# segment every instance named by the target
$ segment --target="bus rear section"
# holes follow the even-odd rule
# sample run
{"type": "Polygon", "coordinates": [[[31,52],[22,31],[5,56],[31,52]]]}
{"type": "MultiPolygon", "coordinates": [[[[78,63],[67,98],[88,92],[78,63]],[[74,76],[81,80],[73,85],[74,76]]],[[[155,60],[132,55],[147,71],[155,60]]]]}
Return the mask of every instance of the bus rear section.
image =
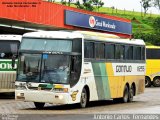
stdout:
{"type": "MultiPolygon", "coordinates": [[[[0,35],[0,93],[7,92],[14,92],[15,87],[14,87],[16,76],[16,68],[14,69],[12,69],[12,58],[15,54],[16,58],[16,63],[17,63],[18,51],[18,50],[20,43],[21,39],[21,35],[0,35]]],[[[16,65],[15,67],[17,67],[17,64],[16,65]]]]}
{"type": "Polygon", "coordinates": [[[160,47],[158,46],[147,46],[146,49],[146,70],[145,85],[147,87],[151,87],[152,84],[154,87],[160,87],[160,47]]]}

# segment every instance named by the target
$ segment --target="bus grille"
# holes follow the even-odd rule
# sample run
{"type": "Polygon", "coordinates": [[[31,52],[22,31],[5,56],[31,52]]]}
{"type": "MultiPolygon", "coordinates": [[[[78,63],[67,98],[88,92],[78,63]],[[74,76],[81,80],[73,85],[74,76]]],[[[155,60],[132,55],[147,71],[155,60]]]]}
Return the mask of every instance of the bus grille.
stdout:
{"type": "Polygon", "coordinates": [[[6,91],[4,92],[7,92],[7,88],[8,89],[14,89],[15,88],[15,84],[14,83],[16,79],[16,72],[0,72],[0,93],[2,89],[5,89],[6,91]]]}

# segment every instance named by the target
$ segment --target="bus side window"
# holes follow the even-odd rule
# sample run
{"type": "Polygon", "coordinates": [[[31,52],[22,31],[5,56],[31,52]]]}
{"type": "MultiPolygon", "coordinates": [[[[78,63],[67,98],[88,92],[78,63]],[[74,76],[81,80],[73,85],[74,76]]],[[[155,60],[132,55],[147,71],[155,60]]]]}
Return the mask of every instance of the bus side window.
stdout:
{"type": "Polygon", "coordinates": [[[77,56],[72,56],[71,59],[71,76],[70,74],[71,78],[71,81],[70,82],[71,86],[75,85],[78,81],[79,76],[80,78],[81,66],[81,57],[77,56]]]}
{"type": "Polygon", "coordinates": [[[103,43],[95,43],[95,58],[98,59],[104,59],[104,58],[105,54],[104,56],[105,48],[105,44],[103,43]]]}
{"type": "Polygon", "coordinates": [[[141,47],[137,46],[133,47],[134,60],[141,60],[141,47]]]}
{"type": "Polygon", "coordinates": [[[84,57],[87,58],[94,58],[94,43],[92,42],[85,42],[84,45],[85,43],[84,48],[84,57]]]}
{"type": "Polygon", "coordinates": [[[106,44],[105,47],[105,58],[108,59],[114,59],[115,57],[115,45],[113,44],[106,44]]]}
{"type": "Polygon", "coordinates": [[[128,60],[133,60],[133,46],[125,46],[125,59],[128,60]]]}
{"type": "Polygon", "coordinates": [[[145,60],[145,47],[141,47],[141,60],[145,60]]]}
{"type": "Polygon", "coordinates": [[[116,59],[124,59],[125,55],[124,57],[124,46],[122,45],[116,45],[115,55],[116,59]]]}

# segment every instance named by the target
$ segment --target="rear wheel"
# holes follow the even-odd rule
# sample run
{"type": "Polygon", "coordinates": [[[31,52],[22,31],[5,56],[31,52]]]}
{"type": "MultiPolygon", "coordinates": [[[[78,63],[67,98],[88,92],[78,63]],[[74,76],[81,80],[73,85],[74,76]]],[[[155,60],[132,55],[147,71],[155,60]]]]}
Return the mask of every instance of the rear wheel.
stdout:
{"type": "Polygon", "coordinates": [[[88,100],[87,92],[85,88],[83,88],[81,95],[80,102],[80,106],[81,108],[85,108],[87,106],[88,100]]]}
{"type": "Polygon", "coordinates": [[[149,77],[145,77],[145,87],[150,87],[151,85],[151,81],[149,77]]]}
{"type": "Polygon", "coordinates": [[[38,109],[42,109],[44,107],[45,103],[34,102],[35,107],[38,109]]]}
{"type": "Polygon", "coordinates": [[[134,89],[133,85],[132,85],[129,91],[129,95],[128,100],[130,102],[134,101],[133,100],[134,93],[134,89]]]}
{"type": "Polygon", "coordinates": [[[120,100],[122,101],[120,102],[127,103],[128,102],[129,96],[129,90],[127,86],[125,86],[123,94],[123,96],[120,100]]]}
{"type": "Polygon", "coordinates": [[[160,87],[160,77],[155,77],[153,80],[153,86],[156,87],[160,87]]]}

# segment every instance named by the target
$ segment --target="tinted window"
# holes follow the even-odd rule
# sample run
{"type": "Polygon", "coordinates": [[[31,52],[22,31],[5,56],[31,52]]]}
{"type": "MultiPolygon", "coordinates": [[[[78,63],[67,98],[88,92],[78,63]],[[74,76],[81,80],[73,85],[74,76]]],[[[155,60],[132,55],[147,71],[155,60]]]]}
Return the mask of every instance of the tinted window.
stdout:
{"type": "Polygon", "coordinates": [[[134,52],[134,60],[141,60],[141,47],[135,47],[133,48],[134,52]]]}
{"type": "Polygon", "coordinates": [[[146,55],[147,59],[160,59],[160,49],[146,49],[146,55]]]}
{"type": "Polygon", "coordinates": [[[94,43],[92,42],[85,42],[84,51],[84,57],[87,58],[94,58],[94,43]]]}
{"type": "Polygon", "coordinates": [[[105,58],[108,59],[114,59],[115,57],[114,52],[115,54],[115,45],[111,44],[106,44],[105,47],[105,58]]]}
{"type": "Polygon", "coordinates": [[[96,52],[95,57],[99,59],[102,58],[103,60],[104,56],[104,44],[102,43],[96,43],[95,46],[95,54],[96,52]]]}
{"type": "Polygon", "coordinates": [[[142,51],[141,58],[143,60],[145,60],[145,47],[141,47],[141,53],[142,51]]]}
{"type": "Polygon", "coordinates": [[[0,59],[11,59],[13,55],[13,54],[17,54],[19,45],[21,43],[18,41],[0,41],[0,59]]]}
{"type": "Polygon", "coordinates": [[[72,50],[72,42],[71,40],[63,39],[59,40],[61,39],[49,39],[41,38],[43,39],[33,38],[34,39],[28,38],[23,38],[22,41],[20,49],[23,50],[31,50],[46,51],[56,51],[67,52],[71,52],[72,50]]]}
{"type": "Polygon", "coordinates": [[[124,59],[124,46],[122,45],[116,45],[116,49],[115,54],[116,59],[124,59]]]}
{"type": "Polygon", "coordinates": [[[125,58],[128,60],[132,60],[133,58],[133,46],[125,46],[125,58]]]}

